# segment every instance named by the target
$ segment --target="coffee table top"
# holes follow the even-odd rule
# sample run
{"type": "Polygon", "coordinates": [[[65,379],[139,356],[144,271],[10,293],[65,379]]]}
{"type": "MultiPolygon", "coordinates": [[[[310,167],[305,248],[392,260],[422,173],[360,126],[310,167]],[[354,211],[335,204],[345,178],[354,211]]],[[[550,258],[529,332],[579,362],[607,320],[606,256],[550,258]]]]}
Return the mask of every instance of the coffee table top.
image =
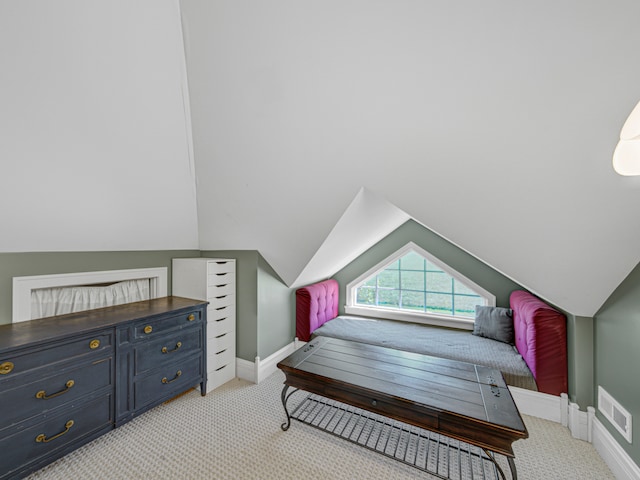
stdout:
{"type": "Polygon", "coordinates": [[[511,455],[511,441],[529,437],[526,428],[499,370],[478,365],[333,338],[317,337],[278,364],[287,377],[285,384],[349,403],[422,427],[430,429],[511,455]],[[505,438],[493,447],[489,438],[497,435],[505,438]]]}

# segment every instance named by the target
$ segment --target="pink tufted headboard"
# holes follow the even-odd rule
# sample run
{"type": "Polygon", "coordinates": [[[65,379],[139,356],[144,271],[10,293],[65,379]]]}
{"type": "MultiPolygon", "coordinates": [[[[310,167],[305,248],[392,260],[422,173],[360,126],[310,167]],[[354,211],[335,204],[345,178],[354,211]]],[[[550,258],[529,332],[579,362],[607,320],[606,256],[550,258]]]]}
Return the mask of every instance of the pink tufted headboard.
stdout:
{"type": "Polygon", "coordinates": [[[312,332],[328,321],[334,318],[338,315],[339,296],[339,286],[336,280],[330,279],[322,282],[316,283],[296,290],[296,336],[303,341],[309,341],[312,332]]]}
{"type": "Polygon", "coordinates": [[[510,305],[513,312],[516,347],[529,367],[533,374],[540,392],[556,395],[568,392],[566,317],[561,313],[526,291],[517,290],[510,295],[510,305]]]}

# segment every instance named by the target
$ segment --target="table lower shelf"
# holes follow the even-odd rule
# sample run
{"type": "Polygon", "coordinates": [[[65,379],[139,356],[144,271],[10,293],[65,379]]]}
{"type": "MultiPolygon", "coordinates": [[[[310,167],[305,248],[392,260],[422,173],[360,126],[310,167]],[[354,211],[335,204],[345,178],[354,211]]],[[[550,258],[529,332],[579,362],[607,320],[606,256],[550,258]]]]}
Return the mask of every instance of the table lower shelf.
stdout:
{"type": "Polygon", "coordinates": [[[496,463],[496,459],[480,448],[439,434],[384,417],[380,415],[310,393],[292,412],[291,417],[299,421],[337,436],[441,478],[446,479],[475,480],[497,480],[505,477],[502,468],[496,463]]]}

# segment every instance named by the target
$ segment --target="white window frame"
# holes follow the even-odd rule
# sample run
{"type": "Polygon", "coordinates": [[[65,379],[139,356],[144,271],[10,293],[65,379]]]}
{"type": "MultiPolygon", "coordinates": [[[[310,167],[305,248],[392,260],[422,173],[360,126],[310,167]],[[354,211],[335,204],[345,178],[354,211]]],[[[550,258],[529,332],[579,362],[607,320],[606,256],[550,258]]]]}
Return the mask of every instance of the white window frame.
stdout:
{"type": "Polygon", "coordinates": [[[346,285],[346,296],[345,313],[355,315],[397,320],[424,324],[445,326],[469,330],[473,330],[474,319],[432,313],[412,312],[382,307],[357,305],[356,300],[357,288],[368,279],[405,255],[410,252],[414,252],[422,256],[451,276],[479,295],[484,298],[486,306],[495,306],[495,295],[483,288],[413,242],[410,242],[346,285]]]}
{"type": "Polygon", "coordinates": [[[17,277],[13,277],[12,318],[13,323],[31,320],[31,290],[45,288],[79,286],[103,283],[114,283],[129,280],[150,279],[150,298],[166,297],[168,288],[168,267],[153,267],[149,268],[72,273],[17,277]]]}

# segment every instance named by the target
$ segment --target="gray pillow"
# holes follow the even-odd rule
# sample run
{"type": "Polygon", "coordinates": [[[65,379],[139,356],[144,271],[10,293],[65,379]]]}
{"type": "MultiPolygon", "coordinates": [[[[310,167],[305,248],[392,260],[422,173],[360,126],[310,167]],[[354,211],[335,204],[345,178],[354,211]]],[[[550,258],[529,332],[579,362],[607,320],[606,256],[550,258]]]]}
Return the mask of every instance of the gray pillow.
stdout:
{"type": "Polygon", "coordinates": [[[510,344],[514,344],[514,337],[513,314],[512,310],[508,308],[483,306],[476,306],[476,313],[473,334],[510,344]]]}

